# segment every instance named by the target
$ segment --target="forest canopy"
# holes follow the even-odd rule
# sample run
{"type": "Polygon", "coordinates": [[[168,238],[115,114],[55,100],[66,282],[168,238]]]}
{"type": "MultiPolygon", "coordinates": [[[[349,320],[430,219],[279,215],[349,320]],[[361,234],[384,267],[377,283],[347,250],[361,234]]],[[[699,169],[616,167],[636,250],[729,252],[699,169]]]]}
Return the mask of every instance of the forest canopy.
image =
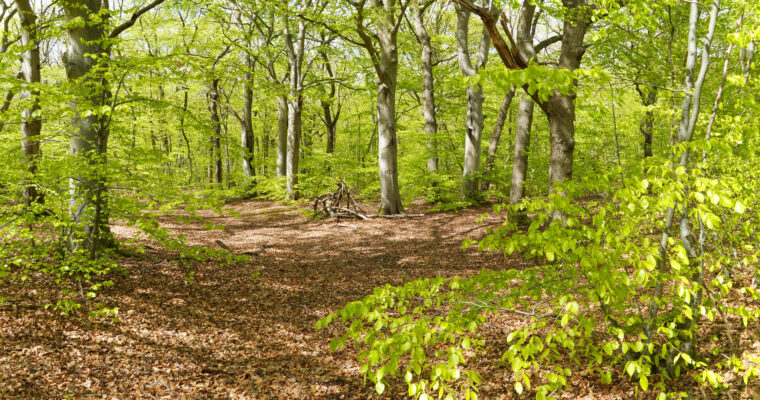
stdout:
{"type": "Polygon", "coordinates": [[[1,5],[0,98],[0,283],[8,287],[29,281],[52,282],[61,290],[48,309],[118,320],[118,309],[98,297],[130,270],[120,260],[145,254],[145,239],[175,253],[193,282],[192,260],[228,265],[252,260],[256,255],[192,244],[161,222],[166,215],[187,223],[202,220],[199,209],[230,215],[226,202],[264,198],[297,207],[312,218],[416,218],[406,209],[421,202],[433,213],[489,205],[502,222],[462,246],[528,260],[530,267],[485,270],[467,277],[408,278],[403,285],[386,285],[311,322],[330,330],[334,350],[353,346],[361,375],[381,394],[400,385],[411,398],[477,399],[481,382],[479,371],[469,367],[486,345],[479,329],[496,315],[509,315],[522,321],[508,330],[501,366],[509,372],[509,390],[541,399],[560,398],[576,365],[606,384],[618,375],[635,382],[642,395],[659,400],[712,393],[719,398],[739,398],[757,385],[759,354],[748,337],[758,326],[760,158],[760,79],[755,54],[760,35],[760,2],[749,0],[682,1],[678,0],[137,0],[4,0],[1,5]]]}

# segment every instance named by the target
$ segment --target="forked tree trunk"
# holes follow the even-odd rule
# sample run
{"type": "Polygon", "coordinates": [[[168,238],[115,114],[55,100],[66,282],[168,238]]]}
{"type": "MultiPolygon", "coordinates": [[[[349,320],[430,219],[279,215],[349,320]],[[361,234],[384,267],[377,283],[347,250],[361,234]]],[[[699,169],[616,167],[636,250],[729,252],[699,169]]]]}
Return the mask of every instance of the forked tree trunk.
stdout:
{"type": "MultiPolygon", "coordinates": [[[[463,197],[474,199],[479,197],[477,176],[480,170],[480,153],[484,120],[482,107],[485,98],[480,84],[476,83],[467,87],[467,110],[465,128],[465,144],[463,170],[463,197]]],[[[470,59],[469,50],[469,28],[470,12],[456,4],[457,22],[456,36],[457,40],[457,53],[460,70],[464,77],[474,77],[479,69],[486,66],[491,41],[489,34],[485,26],[482,30],[477,62],[473,65],[470,59]]],[[[496,8],[490,7],[491,14],[495,14],[496,8]]]]}
{"type": "MultiPolygon", "coordinates": [[[[323,113],[322,117],[326,130],[326,153],[331,155],[335,151],[337,127],[339,118],[341,113],[342,105],[340,101],[340,95],[338,87],[335,81],[335,75],[326,51],[319,51],[325,71],[330,79],[329,85],[330,89],[328,96],[328,100],[320,100],[323,113]]],[[[322,41],[323,45],[328,45],[332,42],[323,36],[322,41]]]]}
{"type": "Polygon", "coordinates": [[[21,97],[26,99],[26,106],[22,112],[22,122],[21,127],[23,152],[28,174],[23,190],[24,205],[29,206],[34,203],[43,204],[45,199],[34,184],[34,178],[41,153],[39,137],[41,133],[42,122],[38,114],[40,109],[39,98],[39,91],[36,87],[40,84],[41,77],[40,72],[40,55],[37,34],[36,15],[28,0],[15,0],[16,7],[21,27],[21,42],[25,49],[22,55],[22,62],[21,71],[24,79],[28,84],[29,89],[22,93],[21,97]]]}

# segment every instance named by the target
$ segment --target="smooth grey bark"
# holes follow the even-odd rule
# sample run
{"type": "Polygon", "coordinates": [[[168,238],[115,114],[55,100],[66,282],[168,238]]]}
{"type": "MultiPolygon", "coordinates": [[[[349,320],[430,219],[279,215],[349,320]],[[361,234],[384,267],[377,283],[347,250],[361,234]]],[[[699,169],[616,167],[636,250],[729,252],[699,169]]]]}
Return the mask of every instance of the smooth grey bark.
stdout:
{"type": "Polygon", "coordinates": [[[368,52],[378,79],[377,104],[378,163],[381,192],[381,213],[389,215],[404,213],[399,190],[398,179],[396,111],[396,94],[398,67],[398,56],[397,35],[408,1],[402,1],[397,5],[396,0],[371,0],[372,10],[365,10],[365,2],[353,3],[356,10],[355,21],[356,25],[355,29],[361,40],[361,44],[368,52]],[[377,31],[370,33],[365,25],[365,12],[370,13],[377,31]]]}
{"type": "Polygon", "coordinates": [[[222,124],[219,112],[219,78],[213,78],[210,85],[208,93],[208,100],[212,126],[211,149],[209,152],[212,156],[210,160],[211,165],[210,170],[213,170],[213,181],[220,184],[223,180],[222,160],[221,149],[221,134],[222,124]]]}
{"type": "Polygon", "coordinates": [[[530,139],[534,110],[534,101],[526,96],[521,96],[518,110],[512,172],[510,189],[509,204],[517,204],[521,202],[524,197],[524,187],[527,174],[528,161],[530,145],[530,139]]]}
{"type": "MultiPolygon", "coordinates": [[[[549,193],[553,192],[556,185],[572,178],[573,156],[575,144],[574,136],[575,110],[575,90],[565,93],[556,92],[543,102],[527,85],[523,87],[533,100],[539,105],[546,115],[549,122],[550,132],[550,159],[549,178],[550,184],[549,193]]],[[[590,23],[591,11],[585,0],[562,0],[565,13],[558,67],[570,71],[577,69],[585,52],[584,39],[588,27],[590,23]]],[[[515,46],[507,44],[497,29],[496,19],[487,9],[477,6],[468,0],[453,0],[459,5],[468,10],[476,13],[483,21],[497,51],[505,66],[511,69],[525,69],[530,61],[526,60],[521,51],[515,51],[515,46]]],[[[522,8],[533,7],[529,2],[525,2],[522,8]]],[[[561,215],[555,213],[555,218],[561,215]]]]}
{"type": "Polygon", "coordinates": [[[66,50],[63,56],[63,62],[69,82],[76,83],[74,99],[71,105],[74,111],[70,149],[71,155],[77,159],[77,176],[72,177],[69,182],[70,202],[70,220],[73,226],[68,235],[70,249],[82,248],[88,251],[93,258],[97,251],[112,241],[108,223],[105,168],[109,131],[106,116],[91,111],[107,104],[110,95],[105,75],[106,65],[101,64],[89,55],[110,54],[110,50],[104,46],[103,38],[107,36],[105,29],[105,21],[91,16],[100,13],[102,1],[94,0],[86,0],[75,3],[65,2],[63,6],[67,22],[80,19],[85,23],[69,23],[67,30],[66,50]]]}
{"type": "Polygon", "coordinates": [[[639,129],[643,139],[643,154],[644,158],[651,157],[653,153],[652,153],[654,118],[654,111],[650,108],[656,103],[657,97],[657,92],[656,88],[647,86],[643,87],[637,84],[636,89],[641,99],[643,105],[647,108],[640,124],[639,129]]]}
{"type": "Polygon", "coordinates": [[[135,24],[141,15],[161,4],[165,0],[155,0],[132,14],[131,18],[113,29],[109,34],[106,30],[108,19],[102,17],[102,9],[107,7],[107,3],[99,0],[82,0],[74,2],[65,0],[62,4],[67,23],[66,34],[66,49],[62,59],[68,80],[74,92],[71,143],[70,147],[71,155],[77,159],[78,174],[69,180],[71,227],[67,231],[68,246],[73,250],[80,248],[87,250],[92,259],[101,248],[113,245],[114,241],[110,232],[106,182],[106,159],[110,120],[106,115],[90,112],[107,105],[111,96],[106,75],[111,52],[110,41],[135,24]],[[96,59],[90,55],[100,55],[96,59]]]}
{"type": "Polygon", "coordinates": [[[279,95],[277,98],[278,126],[277,157],[277,177],[285,177],[287,173],[287,142],[288,130],[289,112],[288,99],[287,95],[279,95]]]}
{"type": "MultiPolygon", "coordinates": [[[[505,96],[499,110],[490,140],[484,170],[484,175],[488,174],[492,171],[495,164],[495,160],[503,129],[513,99],[515,94],[515,90],[513,87],[505,96]]],[[[490,183],[488,179],[483,179],[481,186],[481,190],[488,190],[490,186],[490,183]]]]}
{"type": "MultiPolygon", "coordinates": [[[[679,143],[687,143],[692,140],[700,110],[701,93],[710,62],[710,49],[716,26],[720,4],[720,0],[715,0],[711,5],[709,25],[707,34],[703,41],[701,64],[699,74],[695,77],[697,54],[697,35],[699,16],[700,12],[698,3],[690,3],[689,30],[687,41],[687,53],[685,71],[684,99],[683,100],[677,138],[679,143]]],[[[684,204],[680,208],[672,207],[668,209],[666,221],[661,238],[657,263],[657,270],[663,274],[667,272],[667,248],[676,213],[680,212],[679,232],[682,245],[686,251],[689,261],[689,266],[694,270],[692,281],[696,283],[702,283],[704,276],[704,265],[695,245],[690,225],[691,223],[688,204],[684,204]]],[[[701,303],[702,289],[698,288],[690,304],[693,310],[693,319],[686,322],[687,327],[679,326],[690,330],[691,334],[681,342],[680,351],[689,354],[693,354],[693,344],[694,332],[701,314],[696,310],[701,303]]],[[[663,281],[659,281],[655,287],[652,299],[649,306],[648,314],[647,334],[650,338],[654,332],[654,323],[657,316],[664,287],[663,281]]],[[[677,165],[689,170],[691,154],[689,147],[685,147],[677,165]]],[[[703,240],[704,231],[700,229],[700,241],[703,240]]]]}
{"type": "Polygon", "coordinates": [[[40,139],[42,123],[38,113],[40,109],[39,96],[39,89],[35,88],[40,84],[41,78],[40,70],[41,66],[39,44],[37,34],[37,17],[28,0],[16,0],[15,3],[21,28],[21,44],[25,48],[21,58],[21,72],[29,88],[22,93],[21,97],[25,99],[26,106],[22,112],[22,121],[21,128],[23,153],[28,173],[25,181],[30,182],[23,187],[23,197],[25,205],[29,207],[32,203],[43,204],[45,199],[38,191],[33,181],[38,165],[38,160],[41,156],[40,139]]]}
{"type": "Polygon", "coordinates": [[[241,130],[241,157],[243,173],[250,183],[255,177],[256,173],[254,159],[255,152],[254,143],[255,145],[252,118],[253,90],[252,91],[253,80],[253,71],[254,65],[251,57],[247,54],[246,59],[247,69],[244,75],[243,102],[242,117],[240,120],[241,130]]]}
{"type": "Polygon", "coordinates": [[[288,81],[289,65],[285,67],[282,76],[277,73],[277,66],[281,52],[272,52],[276,38],[280,36],[280,32],[276,24],[278,18],[275,12],[265,9],[254,11],[255,16],[250,19],[251,26],[258,32],[257,50],[251,49],[248,52],[258,64],[262,66],[268,74],[272,84],[276,87],[276,98],[278,121],[276,172],[277,177],[285,177],[287,173],[287,153],[288,111],[288,95],[282,88],[284,82],[288,81]]]}
{"type": "MultiPolygon", "coordinates": [[[[530,146],[530,139],[534,110],[534,101],[524,94],[520,99],[518,110],[514,151],[509,200],[509,204],[519,204],[524,197],[524,191],[525,181],[527,177],[528,161],[530,146]]],[[[536,6],[527,1],[523,5],[523,9],[518,20],[517,35],[517,44],[519,53],[524,60],[536,59],[536,52],[533,46],[533,27],[536,22],[534,17],[536,6]]]]}
{"type": "Polygon", "coordinates": [[[423,17],[425,10],[432,2],[428,2],[424,4],[414,4],[411,14],[415,36],[421,47],[422,89],[422,99],[424,123],[427,140],[426,146],[429,156],[427,160],[427,170],[430,172],[436,171],[438,167],[437,132],[438,126],[436,118],[436,112],[434,88],[434,80],[432,64],[432,59],[433,51],[431,43],[431,39],[423,22],[423,17]]]}
{"type": "MultiPolygon", "coordinates": [[[[553,192],[556,185],[572,178],[575,141],[574,137],[575,129],[575,103],[576,93],[574,89],[569,94],[556,93],[549,97],[545,109],[550,128],[550,156],[549,179],[549,193],[553,192]]],[[[559,68],[573,71],[580,67],[581,60],[585,52],[584,38],[591,19],[587,7],[586,0],[563,0],[563,6],[567,9],[563,27],[562,44],[559,57],[559,68]]],[[[576,81],[573,86],[578,86],[576,81]]]]}
{"type": "MultiPolygon", "coordinates": [[[[305,19],[299,19],[297,35],[295,39],[291,33],[288,15],[283,13],[284,33],[283,37],[290,66],[289,80],[288,113],[286,167],[287,187],[287,195],[293,199],[298,199],[298,194],[296,188],[298,184],[298,167],[300,155],[300,145],[302,133],[303,82],[304,76],[302,69],[304,57],[306,32],[307,32],[305,19]]],[[[305,7],[310,3],[306,2],[305,7]]]]}
{"type": "MultiPolygon", "coordinates": [[[[467,86],[467,106],[463,171],[463,195],[468,198],[475,198],[479,197],[477,176],[480,169],[480,153],[484,120],[482,105],[485,98],[480,83],[467,86]]],[[[479,69],[484,68],[488,59],[488,53],[491,43],[490,36],[484,25],[482,32],[476,62],[473,66],[469,52],[469,29],[470,11],[461,6],[455,5],[457,17],[456,37],[457,41],[457,58],[461,73],[465,77],[474,77],[479,69]]],[[[491,5],[490,11],[494,16],[497,9],[491,5]]]]}

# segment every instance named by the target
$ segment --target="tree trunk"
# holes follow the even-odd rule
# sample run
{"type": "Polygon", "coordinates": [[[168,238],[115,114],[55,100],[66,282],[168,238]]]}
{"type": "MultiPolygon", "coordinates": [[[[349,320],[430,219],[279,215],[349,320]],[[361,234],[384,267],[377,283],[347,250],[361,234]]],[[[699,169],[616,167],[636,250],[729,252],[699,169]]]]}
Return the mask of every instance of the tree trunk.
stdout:
{"type": "Polygon", "coordinates": [[[254,164],[254,156],[255,152],[254,145],[254,135],[252,121],[252,115],[253,93],[252,89],[253,79],[253,62],[249,54],[247,57],[247,65],[248,69],[245,74],[243,96],[244,103],[242,112],[241,129],[242,168],[244,176],[248,179],[249,183],[255,178],[256,172],[254,164]]]}
{"type": "Polygon", "coordinates": [[[397,36],[396,31],[388,24],[381,24],[378,30],[378,36],[381,49],[379,64],[379,80],[377,100],[378,142],[378,161],[381,190],[381,213],[388,215],[404,213],[398,184],[397,139],[396,114],[395,110],[396,104],[396,91],[398,67],[398,59],[397,36]]]}
{"type": "Polygon", "coordinates": [[[284,32],[284,40],[290,66],[290,92],[288,98],[288,118],[286,163],[287,189],[288,196],[293,199],[298,199],[297,187],[298,182],[301,134],[302,135],[303,75],[302,68],[305,48],[306,22],[302,19],[298,19],[298,30],[295,41],[291,34],[288,15],[286,12],[283,16],[284,32]]]}
{"type": "MultiPolygon", "coordinates": [[[[477,177],[480,167],[480,153],[484,118],[482,108],[483,102],[485,98],[480,84],[476,83],[467,87],[467,108],[463,173],[463,195],[467,198],[476,199],[479,195],[477,177]]],[[[457,22],[456,36],[457,40],[457,53],[460,70],[464,77],[472,77],[476,75],[478,70],[486,66],[490,42],[490,36],[485,26],[482,30],[477,62],[473,67],[469,53],[469,28],[470,12],[456,4],[457,22]]],[[[490,12],[495,15],[496,7],[491,7],[490,12]]]]}
{"type": "Polygon", "coordinates": [[[71,106],[74,110],[70,151],[77,161],[77,174],[69,181],[71,229],[68,235],[69,245],[72,250],[83,248],[89,252],[90,257],[94,257],[97,251],[113,242],[110,234],[106,187],[107,171],[106,155],[109,134],[108,117],[93,111],[107,105],[110,98],[110,94],[105,74],[106,65],[99,64],[98,60],[107,60],[111,50],[104,46],[104,38],[108,36],[105,30],[105,20],[91,16],[101,14],[101,1],[88,0],[76,4],[64,3],[64,12],[68,22],[66,51],[62,57],[67,77],[76,91],[71,106]],[[91,55],[104,55],[105,57],[92,58],[91,55]],[[75,20],[85,21],[82,23],[70,23],[75,20]]]}
{"type": "MultiPolygon", "coordinates": [[[[323,110],[323,120],[326,130],[326,153],[330,154],[334,153],[335,149],[337,126],[342,107],[339,90],[335,81],[335,74],[327,54],[325,51],[320,51],[325,71],[330,79],[329,85],[330,91],[328,96],[329,100],[320,100],[321,106],[323,110]],[[333,112],[333,103],[337,103],[335,107],[335,111],[333,112]]],[[[323,45],[329,45],[332,39],[326,39],[323,35],[322,40],[323,45]]]]}
{"type": "Polygon", "coordinates": [[[288,125],[289,118],[288,113],[289,108],[287,95],[281,95],[277,97],[278,123],[278,132],[277,155],[277,177],[285,177],[287,172],[286,164],[287,158],[287,147],[288,125]]]}
{"type": "Polygon", "coordinates": [[[302,98],[300,95],[294,99],[289,99],[288,104],[289,110],[287,144],[287,167],[286,171],[287,181],[287,193],[290,198],[294,199],[298,198],[297,188],[298,182],[298,168],[300,156],[300,146],[302,131],[302,98]]]}
{"type": "Polygon", "coordinates": [[[433,51],[430,37],[423,23],[423,18],[424,10],[421,5],[416,4],[412,11],[412,18],[415,34],[422,50],[421,56],[422,66],[422,98],[424,122],[427,139],[426,147],[428,152],[427,167],[428,171],[431,172],[438,170],[437,131],[438,127],[436,117],[436,112],[434,86],[434,79],[432,65],[432,57],[433,51]]]}
{"type": "Polygon", "coordinates": [[[338,123],[337,119],[333,119],[333,117],[330,104],[326,102],[322,102],[323,113],[326,130],[327,137],[326,138],[326,153],[330,154],[334,153],[335,147],[336,137],[337,123],[338,123]]]}
{"type": "MultiPolygon", "coordinates": [[[[554,192],[555,185],[561,184],[565,181],[572,178],[575,141],[574,137],[575,127],[575,102],[576,94],[574,90],[567,94],[556,93],[549,98],[546,104],[546,114],[549,122],[550,136],[549,194],[554,192]]],[[[563,25],[562,44],[559,59],[559,67],[573,72],[580,66],[581,60],[585,52],[584,39],[589,23],[589,12],[586,8],[586,0],[563,0],[564,7],[568,9],[563,25]]]]}
{"type": "Polygon", "coordinates": [[[208,94],[209,108],[211,116],[212,128],[213,135],[211,140],[213,147],[213,174],[215,183],[222,183],[223,177],[221,147],[221,121],[219,113],[219,92],[218,88],[219,82],[219,78],[214,78],[211,83],[208,94]]]}
{"type": "Polygon", "coordinates": [[[41,132],[42,122],[38,115],[40,110],[39,97],[39,91],[36,87],[41,82],[40,67],[40,55],[37,35],[36,16],[28,0],[16,0],[16,6],[21,28],[21,42],[25,50],[22,55],[22,65],[21,69],[24,79],[28,84],[29,89],[22,93],[22,98],[27,98],[27,107],[23,110],[21,127],[23,152],[29,175],[25,178],[28,183],[23,187],[23,196],[25,205],[29,207],[32,203],[43,204],[45,199],[34,184],[34,178],[41,152],[39,139],[41,132]]]}
{"type": "Polygon", "coordinates": [[[463,185],[463,192],[465,197],[474,199],[478,197],[478,184],[476,175],[478,174],[480,163],[480,153],[484,120],[482,106],[485,98],[479,84],[467,87],[467,107],[466,130],[464,156],[463,173],[464,180],[463,185]]]}
{"type": "Polygon", "coordinates": [[[527,174],[528,160],[530,145],[530,138],[534,108],[534,102],[529,98],[521,95],[516,126],[516,133],[514,151],[514,157],[509,200],[509,204],[517,204],[521,202],[524,197],[524,186],[527,174]]]}
{"type": "Polygon", "coordinates": [[[193,158],[190,143],[185,130],[185,121],[188,105],[188,91],[186,87],[183,90],[183,105],[182,112],[180,115],[180,132],[185,142],[190,171],[190,176],[188,180],[188,183],[192,182],[194,178],[195,172],[194,174],[193,158]]]}
{"type": "Polygon", "coordinates": [[[654,113],[650,108],[655,104],[657,96],[657,92],[655,88],[649,87],[642,88],[637,84],[636,89],[640,96],[643,105],[647,108],[644,116],[640,124],[639,129],[643,137],[643,154],[645,158],[652,156],[653,131],[654,121],[654,113]]]}
{"type": "MultiPolygon", "coordinates": [[[[508,114],[509,109],[515,94],[515,90],[514,88],[506,94],[499,111],[493,130],[489,145],[484,171],[484,175],[489,174],[493,169],[495,163],[495,159],[504,125],[508,114]]],[[[488,190],[490,186],[490,183],[488,179],[484,179],[481,186],[481,190],[488,190]]]]}

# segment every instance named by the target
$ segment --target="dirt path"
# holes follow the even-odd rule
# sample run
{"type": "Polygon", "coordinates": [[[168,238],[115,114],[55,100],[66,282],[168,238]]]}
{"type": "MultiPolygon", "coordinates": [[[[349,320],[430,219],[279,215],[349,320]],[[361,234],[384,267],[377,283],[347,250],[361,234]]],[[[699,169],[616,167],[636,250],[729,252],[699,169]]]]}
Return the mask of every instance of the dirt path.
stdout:
{"type": "MultiPolygon", "coordinates": [[[[203,399],[365,399],[377,397],[369,386],[363,385],[352,350],[330,353],[328,347],[331,331],[314,331],[314,323],[329,312],[371,292],[376,285],[397,284],[419,277],[469,275],[483,268],[505,268],[509,262],[500,255],[461,250],[463,239],[482,237],[485,227],[500,222],[496,217],[477,224],[476,220],[487,208],[467,210],[459,213],[437,213],[418,219],[355,221],[308,221],[300,212],[274,203],[254,201],[232,205],[239,217],[209,215],[207,221],[225,229],[208,231],[199,224],[184,225],[166,219],[165,225],[186,236],[191,243],[209,245],[220,239],[236,253],[265,249],[248,264],[222,267],[208,263],[196,266],[193,284],[185,283],[186,269],[171,261],[172,255],[158,250],[149,250],[145,258],[126,260],[130,275],[115,277],[115,287],[104,289],[98,300],[120,309],[119,323],[95,321],[83,314],[63,317],[49,310],[15,306],[32,303],[40,291],[38,282],[6,296],[12,300],[0,309],[0,398],[27,399],[88,398],[203,399]]],[[[133,234],[128,228],[116,227],[115,232],[125,238],[133,234]]],[[[385,398],[402,396],[404,388],[399,387],[385,398]]]]}
{"type": "MultiPolygon", "coordinates": [[[[499,224],[502,220],[493,216],[480,223],[475,220],[490,208],[467,209],[458,213],[432,213],[418,219],[355,221],[311,221],[292,208],[268,202],[252,201],[231,205],[240,217],[205,214],[206,222],[225,229],[208,231],[200,223],[182,224],[165,217],[164,225],[186,236],[191,243],[214,246],[219,239],[235,253],[260,252],[251,262],[224,267],[210,263],[195,265],[194,283],[186,283],[187,268],[177,264],[175,255],[151,246],[145,257],[123,260],[130,274],[114,276],[115,286],[103,289],[97,300],[120,310],[118,323],[92,319],[82,312],[67,316],[28,304],[51,301],[55,286],[45,287],[37,280],[0,284],[0,294],[10,300],[0,307],[0,399],[341,399],[407,399],[403,382],[390,388],[384,396],[377,396],[371,386],[363,384],[352,348],[331,354],[328,342],[341,328],[314,331],[314,323],[326,314],[368,294],[378,285],[400,284],[418,277],[470,275],[482,269],[525,268],[525,262],[515,258],[505,259],[502,254],[461,250],[462,240],[483,237],[486,227],[499,224]]],[[[509,316],[492,317],[481,329],[488,346],[473,366],[483,374],[480,399],[523,399],[513,392],[510,369],[499,364],[500,357],[509,345],[504,340],[515,323],[509,316]]],[[[613,387],[596,384],[576,373],[562,399],[633,399],[632,385],[618,381],[613,387]]],[[[113,230],[124,239],[133,236],[135,231],[117,226],[113,230]]]]}

